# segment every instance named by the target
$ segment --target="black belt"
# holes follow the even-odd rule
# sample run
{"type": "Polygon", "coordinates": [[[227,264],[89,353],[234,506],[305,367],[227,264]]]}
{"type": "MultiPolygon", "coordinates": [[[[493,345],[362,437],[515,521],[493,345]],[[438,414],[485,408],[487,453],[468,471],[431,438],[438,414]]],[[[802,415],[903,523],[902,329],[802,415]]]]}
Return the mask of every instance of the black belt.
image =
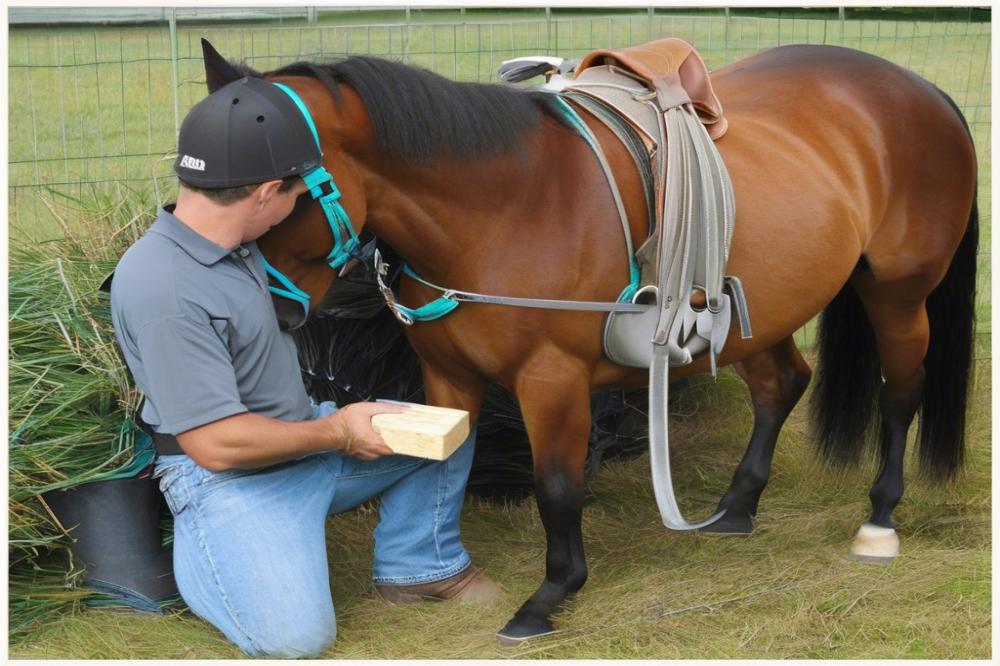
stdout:
{"type": "Polygon", "coordinates": [[[142,400],[144,401],[140,404],[135,417],[136,424],[153,439],[156,450],[157,456],[170,455],[186,455],[182,449],[175,435],[156,432],[142,419],[140,415],[145,399],[142,400]]]}

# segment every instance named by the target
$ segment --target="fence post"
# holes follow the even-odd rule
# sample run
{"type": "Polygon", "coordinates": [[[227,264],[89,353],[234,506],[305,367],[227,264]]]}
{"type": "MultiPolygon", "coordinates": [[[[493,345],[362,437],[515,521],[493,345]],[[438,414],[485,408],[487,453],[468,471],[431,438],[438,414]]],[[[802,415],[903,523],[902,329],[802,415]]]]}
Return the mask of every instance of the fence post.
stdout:
{"type": "Polygon", "coordinates": [[[405,29],[403,51],[403,62],[408,62],[411,36],[411,11],[408,4],[405,8],[405,29]]]}
{"type": "Polygon", "coordinates": [[[178,87],[178,49],[176,19],[176,10],[171,8],[169,16],[169,25],[171,48],[171,69],[175,132],[175,141],[179,134],[179,110],[178,87]]]}
{"type": "Polygon", "coordinates": [[[552,32],[551,11],[551,7],[545,7],[546,22],[547,30],[546,53],[551,54],[553,53],[552,48],[552,32]]]}
{"type": "Polygon", "coordinates": [[[307,20],[309,24],[316,24],[317,20],[317,10],[316,6],[309,6],[307,9],[307,20]]]}
{"type": "Polygon", "coordinates": [[[729,40],[731,16],[729,7],[727,6],[724,10],[724,50],[725,64],[728,64],[729,58],[729,40]]]}
{"type": "Polygon", "coordinates": [[[649,7],[647,10],[647,41],[651,41],[653,39],[652,35],[654,14],[655,11],[653,7],[649,7]]]}

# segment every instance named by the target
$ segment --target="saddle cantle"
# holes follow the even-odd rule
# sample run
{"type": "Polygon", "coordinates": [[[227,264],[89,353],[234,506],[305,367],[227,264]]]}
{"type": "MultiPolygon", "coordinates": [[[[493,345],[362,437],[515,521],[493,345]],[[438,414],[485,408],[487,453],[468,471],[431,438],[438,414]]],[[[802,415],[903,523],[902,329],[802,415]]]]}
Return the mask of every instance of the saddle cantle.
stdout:
{"type": "Polygon", "coordinates": [[[729,126],[723,114],[723,108],[712,87],[708,70],[702,58],[692,45],[678,38],[666,38],[645,44],[619,49],[599,49],[586,55],[576,68],[577,76],[590,67],[605,65],[616,68],[634,76],[656,94],[658,105],[662,111],[690,102],[713,140],[721,138],[729,126]]]}

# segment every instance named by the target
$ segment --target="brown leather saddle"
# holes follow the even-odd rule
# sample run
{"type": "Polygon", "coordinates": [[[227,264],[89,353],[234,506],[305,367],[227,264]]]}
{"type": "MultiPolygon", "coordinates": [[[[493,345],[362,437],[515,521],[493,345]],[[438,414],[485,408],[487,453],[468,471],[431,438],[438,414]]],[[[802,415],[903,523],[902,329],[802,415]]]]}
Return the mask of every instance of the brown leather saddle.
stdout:
{"type": "MultiPolygon", "coordinates": [[[[632,155],[645,189],[650,235],[634,254],[640,273],[636,290],[622,293],[634,302],[654,296],[656,305],[643,313],[609,313],[605,327],[605,354],[617,364],[650,368],[656,347],[668,346],[671,366],[686,365],[703,352],[710,352],[712,372],[728,333],[731,308],[738,313],[743,336],[751,334],[746,304],[737,278],[725,274],[735,217],[735,205],[730,179],[715,144],[729,128],[703,60],[693,46],[678,38],[668,38],[628,48],[598,50],[586,55],[576,69],[575,78],[561,89],[561,95],[589,111],[618,137],[632,155]],[[734,305],[725,291],[736,297],[734,305]]],[[[632,253],[624,210],[620,208],[628,249],[632,253]]],[[[610,184],[615,176],[606,172],[610,184]]]]}
{"type": "Polygon", "coordinates": [[[702,58],[692,45],[678,38],[666,38],[644,44],[620,49],[601,49],[588,53],[576,68],[576,75],[591,67],[609,65],[629,73],[646,84],[655,94],[661,111],[686,103],[691,103],[712,139],[717,141],[726,131],[728,124],[723,114],[723,108],[712,87],[708,70],[702,58]]]}

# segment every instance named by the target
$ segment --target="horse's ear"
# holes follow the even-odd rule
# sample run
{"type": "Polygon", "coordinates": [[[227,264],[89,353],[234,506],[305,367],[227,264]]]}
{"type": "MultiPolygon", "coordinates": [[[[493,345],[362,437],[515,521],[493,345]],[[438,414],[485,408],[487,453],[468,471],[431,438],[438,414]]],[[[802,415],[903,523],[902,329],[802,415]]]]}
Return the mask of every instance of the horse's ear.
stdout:
{"type": "Polygon", "coordinates": [[[201,39],[206,77],[206,81],[209,93],[213,92],[225,85],[244,76],[215,49],[207,39],[201,39]]]}

